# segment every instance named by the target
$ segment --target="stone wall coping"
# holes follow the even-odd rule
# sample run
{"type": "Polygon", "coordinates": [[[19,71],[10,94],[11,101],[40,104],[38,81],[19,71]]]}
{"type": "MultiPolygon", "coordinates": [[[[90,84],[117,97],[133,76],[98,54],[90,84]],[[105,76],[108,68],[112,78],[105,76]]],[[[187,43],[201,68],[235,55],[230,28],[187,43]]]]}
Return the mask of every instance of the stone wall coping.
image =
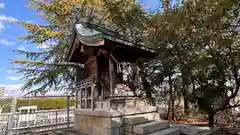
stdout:
{"type": "Polygon", "coordinates": [[[109,102],[118,100],[123,101],[121,100],[131,101],[142,102],[146,102],[147,104],[147,101],[145,99],[133,98],[120,97],[118,98],[112,98],[104,100],[94,101],[97,102],[109,102]]]}
{"type": "Polygon", "coordinates": [[[134,116],[134,114],[138,115],[152,113],[156,113],[156,111],[138,112],[140,113],[135,112],[137,113],[127,113],[121,112],[117,110],[113,110],[101,109],[94,109],[96,110],[88,109],[76,109],[75,111],[75,115],[90,116],[106,117],[112,118],[121,117],[126,115],[127,116],[134,116]]]}
{"type": "Polygon", "coordinates": [[[90,109],[76,109],[75,111],[75,115],[92,116],[106,117],[110,117],[118,115],[120,115],[118,116],[122,115],[124,114],[114,110],[98,109],[94,110],[90,109]]]}

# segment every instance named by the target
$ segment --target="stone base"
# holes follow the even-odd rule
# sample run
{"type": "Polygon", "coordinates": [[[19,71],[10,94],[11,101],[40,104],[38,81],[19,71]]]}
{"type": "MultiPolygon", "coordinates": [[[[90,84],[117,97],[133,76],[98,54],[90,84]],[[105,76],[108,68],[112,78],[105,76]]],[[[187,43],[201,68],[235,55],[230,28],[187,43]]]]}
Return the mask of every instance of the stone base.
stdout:
{"type": "Polygon", "coordinates": [[[75,122],[74,129],[80,131],[89,135],[124,135],[122,125],[122,121],[120,117],[118,118],[110,118],[114,115],[118,114],[121,115],[117,112],[115,112],[107,110],[95,110],[93,111],[89,109],[78,109],[76,110],[75,111],[75,122]]]}
{"type": "Polygon", "coordinates": [[[110,98],[104,101],[96,101],[95,104],[95,108],[94,110],[88,109],[76,109],[75,112],[75,124],[74,128],[84,133],[88,133],[90,135],[124,135],[124,129],[123,118],[127,115],[135,115],[137,114],[143,116],[147,119],[152,121],[155,120],[159,119],[159,117],[155,112],[153,115],[153,111],[156,111],[156,108],[153,107],[148,105],[147,104],[144,100],[131,97],[133,99],[129,99],[129,97],[122,97],[118,98],[114,97],[115,98],[110,98]],[[148,114],[148,112],[152,112],[151,113],[148,114]],[[147,111],[147,114],[143,114],[146,113],[147,111]]]}
{"type": "Polygon", "coordinates": [[[156,135],[160,134],[165,135],[180,135],[180,133],[187,135],[221,135],[220,129],[218,128],[199,127],[190,126],[186,126],[178,124],[172,124],[168,129],[167,123],[169,122],[158,121],[159,117],[158,118],[157,113],[137,114],[133,112],[132,113],[128,112],[122,112],[118,110],[111,110],[97,109],[93,111],[90,109],[76,109],[75,112],[75,122],[74,129],[80,132],[85,133],[88,135],[138,135],[140,134],[145,135],[149,135],[150,132],[152,135],[156,135]],[[125,116],[129,114],[131,116],[125,116]]]}
{"type": "MultiPolygon", "coordinates": [[[[124,135],[124,130],[123,118],[127,115],[134,115],[136,114],[144,116],[141,113],[152,112],[157,110],[146,104],[147,103],[143,100],[135,99],[131,100],[124,98],[116,99],[118,98],[112,98],[114,99],[110,99],[103,101],[98,101],[94,104],[96,104],[96,108],[94,110],[88,109],[76,109],[75,112],[75,124],[74,128],[84,133],[88,133],[90,135],[124,135]]],[[[144,114],[145,119],[146,118],[150,120],[154,120],[158,119],[158,115],[150,113],[151,114],[144,114]]]]}

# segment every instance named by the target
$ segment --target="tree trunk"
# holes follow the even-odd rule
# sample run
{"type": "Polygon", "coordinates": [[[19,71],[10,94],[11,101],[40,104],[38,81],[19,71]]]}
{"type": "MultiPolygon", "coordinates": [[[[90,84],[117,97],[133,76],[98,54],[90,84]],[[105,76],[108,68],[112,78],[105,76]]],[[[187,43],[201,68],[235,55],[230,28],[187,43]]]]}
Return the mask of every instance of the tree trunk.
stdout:
{"type": "Polygon", "coordinates": [[[172,98],[172,120],[176,119],[175,118],[175,108],[173,107],[175,107],[173,95],[172,98]]]}
{"type": "Polygon", "coordinates": [[[169,75],[169,97],[170,95],[169,100],[169,106],[172,106],[168,108],[170,109],[171,107],[171,112],[172,116],[171,119],[174,120],[174,105],[173,92],[173,87],[171,75],[169,75]]]}
{"type": "Polygon", "coordinates": [[[184,94],[184,113],[185,115],[189,115],[189,104],[187,98],[186,100],[186,96],[188,95],[184,94]]]}
{"type": "Polygon", "coordinates": [[[193,91],[196,89],[194,79],[195,78],[191,77],[192,87],[193,87],[193,91]]]}
{"type": "Polygon", "coordinates": [[[209,127],[214,127],[214,113],[210,112],[208,114],[208,121],[209,127]]]}
{"type": "Polygon", "coordinates": [[[187,83],[186,72],[183,68],[182,71],[182,86],[183,90],[184,104],[184,113],[185,115],[189,115],[189,103],[187,99],[188,92],[187,83]]]}
{"type": "Polygon", "coordinates": [[[171,100],[169,98],[168,103],[168,107],[167,116],[168,120],[171,120],[170,114],[171,110],[171,100]]]}

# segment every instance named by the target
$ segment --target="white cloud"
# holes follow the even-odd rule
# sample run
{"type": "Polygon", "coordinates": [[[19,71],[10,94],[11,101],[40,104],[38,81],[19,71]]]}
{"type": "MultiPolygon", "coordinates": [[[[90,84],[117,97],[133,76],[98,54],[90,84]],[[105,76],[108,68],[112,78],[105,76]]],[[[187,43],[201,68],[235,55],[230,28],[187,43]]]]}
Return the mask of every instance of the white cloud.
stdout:
{"type": "Polygon", "coordinates": [[[19,21],[15,18],[3,15],[0,15],[0,21],[14,22],[19,21]]]}
{"type": "Polygon", "coordinates": [[[24,85],[22,84],[0,84],[1,87],[5,87],[5,92],[4,96],[6,97],[11,96],[22,96],[23,95],[21,91],[20,91],[22,86],[24,85]]]}
{"type": "Polygon", "coordinates": [[[21,79],[23,77],[19,76],[9,76],[7,77],[6,78],[6,79],[16,81],[21,79]]]}
{"type": "Polygon", "coordinates": [[[4,3],[0,3],[0,9],[3,9],[5,7],[4,3]]]}
{"type": "Polygon", "coordinates": [[[18,46],[17,50],[18,49],[21,50],[26,51],[26,48],[23,46],[18,46]]]}
{"type": "Polygon", "coordinates": [[[4,23],[9,22],[14,22],[19,21],[17,19],[9,16],[1,15],[0,16],[0,31],[4,29],[5,29],[6,24],[4,23]]]}
{"type": "Polygon", "coordinates": [[[0,39],[0,45],[12,45],[16,43],[12,42],[11,42],[4,39],[0,39]]]}
{"type": "MultiPolygon", "coordinates": [[[[4,97],[11,97],[15,96],[18,97],[22,96],[26,96],[28,95],[24,95],[27,93],[31,91],[32,90],[21,91],[21,89],[24,84],[0,84],[0,87],[5,87],[5,90],[4,97]]],[[[47,92],[45,96],[53,96],[64,95],[64,92],[58,91],[50,91],[48,92],[47,92]]],[[[43,95],[39,95],[39,94],[36,96],[41,96],[43,95]]]]}

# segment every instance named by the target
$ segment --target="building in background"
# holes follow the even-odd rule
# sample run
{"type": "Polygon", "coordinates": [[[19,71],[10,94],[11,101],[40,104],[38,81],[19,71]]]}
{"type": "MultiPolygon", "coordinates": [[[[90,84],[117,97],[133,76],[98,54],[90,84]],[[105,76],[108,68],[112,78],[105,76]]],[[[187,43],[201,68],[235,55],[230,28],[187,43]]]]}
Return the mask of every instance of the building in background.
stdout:
{"type": "Polygon", "coordinates": [[[4,97],[5,91],[6,88],[1,86],[0,87],[0,98],[4,97]]]}

